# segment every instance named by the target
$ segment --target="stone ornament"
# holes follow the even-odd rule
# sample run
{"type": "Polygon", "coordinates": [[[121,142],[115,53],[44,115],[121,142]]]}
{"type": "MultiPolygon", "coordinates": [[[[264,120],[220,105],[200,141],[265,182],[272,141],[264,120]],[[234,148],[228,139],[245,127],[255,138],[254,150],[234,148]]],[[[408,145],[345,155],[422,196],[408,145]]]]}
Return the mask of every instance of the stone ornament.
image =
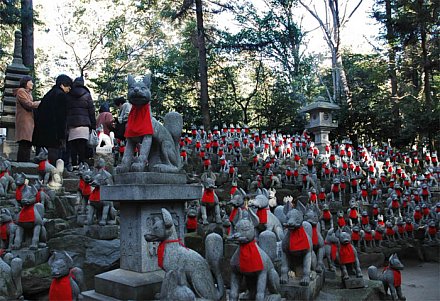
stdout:
{"type": "Polygon", "coordinates": [[[0,301],[15,300],[23,300],[23,292],[21,280],[22,272],[22,261],[19,257],[15,257],[10,253],[3,253],[3,250],[0,250],[0,301]]]}
{"type": "Polygon", "coordinates": [[[179,141],[183,126],[183,121],[182,117],[179,113],[173,112],[167,113],[164,118],[164,124],[159,123],[152,115],[150,106],[151,96],[150,88],[151,84],[151,75],[145,75],[142,81],[135,81],[133,77],[129,74],[128,79],[128,93],[127,97],[132,106],[128,119],[125,134],[127,139],[127,143],[121,164],[116,169],[118,174],[125,173],[131,171],[136,172],[149,171],[171,173],[176,173],[180,172],[182,165],[179,148],[179,141]],[[141,144],[139,151],[139,156],[135,158],[134,153],[137,143],[141,144]]]}

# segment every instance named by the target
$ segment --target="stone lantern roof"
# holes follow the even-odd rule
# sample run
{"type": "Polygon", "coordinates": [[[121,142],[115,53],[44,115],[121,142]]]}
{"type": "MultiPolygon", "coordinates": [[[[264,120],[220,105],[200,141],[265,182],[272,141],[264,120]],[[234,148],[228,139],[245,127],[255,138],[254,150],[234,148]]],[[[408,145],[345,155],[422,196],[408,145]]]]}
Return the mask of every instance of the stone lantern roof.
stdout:
{"type": "Polygon", "coordinates": [[[340,110],[340,106],[336,104],[326,101],[325,97],[320,96],[315,99],[315,101],[308,105],[300,109],[299,113],[306,113],[316,111],[327,111],[340,110]]]}

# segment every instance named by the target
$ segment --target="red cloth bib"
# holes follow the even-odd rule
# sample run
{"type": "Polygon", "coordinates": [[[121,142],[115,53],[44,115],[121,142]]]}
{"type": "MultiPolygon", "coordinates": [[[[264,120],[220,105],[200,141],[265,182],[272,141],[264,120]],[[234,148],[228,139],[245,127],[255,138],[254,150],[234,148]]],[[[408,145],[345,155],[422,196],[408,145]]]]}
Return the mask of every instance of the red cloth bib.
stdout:
{"type": "Polygon", "coordinates": [[[168,243],[178,243],[182,246],[185,247],[181,242],[181,240],[180,239],[177,239],[173,240],[167,240],[160,242],[157,252],[158,258],[158,266],[163,269],[163,264],[165,248],[168,243]]]}
{"type": "Polygon", "coordinates": [[[356,219],[358,217],[358,213],[356,209],[351,209],[349,215],[350,218],[352,219],[356,219]]]}
{"type": "Polygon", "coordinates": [[[42,190],[41,189],[37,191],[36,198],[36,203],[40,203],[41,201],[41,194],[42,190]]]}
{"type": "Polygon", "coordinates": [[[361,221],[362,225],[368,225],[369,223],[369,217],[367,216],[362,216],[361,221]]]}
{"type": "Polygon", "coordinates": [[[355,261],[355,256],[352,245],[349,243],[347,244],[341,244],[339,250],[339,258],[340,264],[345,264],[354,263],[355,261]]]}
{"type": "Polygon", "coordinates": [[[90,196],[92,192],[92,186],[88,183],[85,182],[84,185],[82,192],[82,195],[85,196],[90,196]]]}
{"type": "Polygon", "coordinates": [[[300,228],[289,230],[290,234],[289,241],[289,250],[292,251],[300,251],[305,250],[310,248],[310,247],[307,235],[302,225],[300,228]]]}
{"type": "Polygon", "coordinates": [[[397,200],[393,200],[392,203],[392,208],[394,209],[398,209],[399,207],[399,202],[397,200]]]}
{"type": "Polygon", "coordinates": [[[230,191],[230,195],[234,195],[237,189],[237,186],[232,186],[230,191]]]}
{"type": "Polygon", "coordinates": [[[71,279],[70,275],[66,275],[66,276],[59,278],[55,278],[53,279],[50,287],[49,296],[49,301],[71,301],[72,299],[72,290],[70,280],[71,279]]]}
{"type": "Polygon", "coordinates": [[[342,227],[346,225],[344,217],[338,217],[338,219],[337,223],[339,227],[342,227]]]}
{"type": "Polygon", "coordinates": [[[405,226],[405,231],[408,232],[413,232],[414,230],[414,228],[413,224],[409,223],[410,224],[406,223],[405,226]]]}
{"type": "Polygon", "coordinates": [[[337,193],[339,192],[339,185],[333,185],[332,190],[332,192],[337,193]]]}
{"type": "Polygon", "coordinates": [[[262,261],[261,256],[256,245],[255,240],[248,243],[240,245],[239,254],[239,267],[241,272],[247,273],[258,272],[263,270],[263,265],[262,261]]]}
{"type": "Polygon", "coordinates": [[[23,190],[25,186],[24,184],[20,186],[19,186],[16,188],[15,197],[18,202],[20,202],[22,199],[22,190],[23,190]]]}
{"type": "Polygon", "coordinates": [[[318,236],[317,227],[316,225],[312,225],[312,242],[313,246],[317,246],[318,244],[318,236]]]}
{"type": "Polygon", "coordinates": [[[378,231],[376,231],[374,237],[375,240],[382,240],[383,238],[382,233],[378,231]]]}
{"type": "Polygon", "coordinates": [[[386,230],[386,234],[390,236],[394,235],[395,233],[394,229],[390,227],[387,227],[386,230]]]}
{"type": "Polygon", "coordinates": [[[128,117],[128,119],[124,136],[127,138],[131,137],[135,137],[147,135],[151,135],[154,133],[151,116],[150,109],[150,105],[149,103],[145,105],[136,106],[138,105],[133,105],[128,117]]]}
{"type": "Polygon", "coordinates": [[[259,223],[262,224],[266,224],[267,222],[267,217],[269,208],[261,208],[263,209],[258,209],[256,213],[256,214],[259,218],[259,223]]]}
{"type": "Polygon", "coordinates": [[[196,230],[197,228],[197,218],[195,217],[188,217],[187,220],[187,224],[186,226],[188,230],[196,230]]]}
{"type": "Polygon", "coordinates": [[[238,212],[238,208],[234,207],[231,212],[229,219],[230,222],[232,222],[238,212]]]}
{"type": "Polygon", "coordinates": [[[95,202],[99,202],[100,200],[100,187],[95,187],[90,195],[89,200],[90,201],[95,202]]]}
{"type": "Polygon", "coordinates": [[[313,203],[315,203],[317,200],[317,194],[315,193],[311,193],[310,197],[310,201],[313,203]]]}
{"type": "Polygon", "coordinates": [[[352,233],[352,237],[351,235],[353,241],[357,241],[360,240],[360,236],[359,232],[357,232],[353,231],[352,233]]]}
{"type": "Polygon", "coordinates": [[[422,219],[422,214],[421,212],[416,210],[414,213],[414,220],[418,221],[418,220],[422,219]]]}
{"type": "Polygon", "coordinates": [[[365,232],[364,240],[365,239],[367,241],[371,241],[373,239],[372,234],[371,232],[365,232]]]}
{"type": "Polygon", "coordinates": [[[393,283],[396,288],[401,286],[401,274],[399,270],[396,270],[390,267],[385,267],[384,271],[388,270],[388,269],[392,271],[393,273],[394,283],[393,283]]]}
{"type": "Polygon", "coordinates": [[[330,221],[331,217],[331,214],[329,210],[324,210],[323,213],[323,219],[326,221],[330,221]]]}
{"type": "Polygon", "coordinates": [[[29,205],[31,206],[25,206],[20,210],[18,221],[21,222],[34,222],[35,220],[34,205],[29,205]]]}
{"type": "Polygon", "coordinates": [[[205,189],[202,198],[202,203],[214,203],[215,201],[214,194],[214,190],[210,189],[205,189]]]}
{"type": "Polygon", "coordinates": [[[437,230],[435,226],[433,227],[434,226],[429,226],[428,231],[429,235],[436,235],[437,231],[437,230]]]}
{"type": "Polygon", "coordinates": [[[338,247],[337,244],[332,243],[331,246],[331,258],[334,262],[336,259],[338,247]]]}
{"type": "Polygon", "coordinates": [[[46,164],[47,160],[43,161],[40,161],[38,165],[38,171],[44,171],[45,169],[46,164]]]}
{"type": "Polygon", "coordinates": [[[7,232],[8,226],[11,222],[12,221],[8,222],[7,222],[0,225],[0,239],[5,241],[6,240],[8,239],[8,234],[7,232]]]}

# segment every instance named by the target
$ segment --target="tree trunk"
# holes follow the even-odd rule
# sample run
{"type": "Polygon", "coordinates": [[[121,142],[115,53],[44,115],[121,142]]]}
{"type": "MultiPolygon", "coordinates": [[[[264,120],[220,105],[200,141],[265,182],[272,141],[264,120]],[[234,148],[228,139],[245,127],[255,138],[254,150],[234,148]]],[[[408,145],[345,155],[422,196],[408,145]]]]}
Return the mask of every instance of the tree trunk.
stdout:
{"type": "Polygon", "coordinates": [[[339,77],[341,86],[346,102],[348,106],[349,110],[352,109],[352,95],[349,88],[348,82],[345,71],[343,66],[342,57],[340,53],[336,53],[336,68],[339,74],[339,77]]]}
{"type": "Polygon", "coordinates": [[[198,42],[199,62],[200,82],[201,86],[200,97],[200,103],[202,114],[203,119],[203,123],[205,130],[210,130],[209,102],[208,87],[208,82],[206,50],[204,29],[203,18],[202,4],[202,0],[195,0],[196,6],[197,29],[198,33],[198,42]]]}
{"type": "Polygon", "coordinates": [[[21,20],[22,42],[22,49],[23,61],[24,65],[30,68],[32,76],[34,73],[34,46],[33,23],[33,0],[21,0],[21,20]]]}

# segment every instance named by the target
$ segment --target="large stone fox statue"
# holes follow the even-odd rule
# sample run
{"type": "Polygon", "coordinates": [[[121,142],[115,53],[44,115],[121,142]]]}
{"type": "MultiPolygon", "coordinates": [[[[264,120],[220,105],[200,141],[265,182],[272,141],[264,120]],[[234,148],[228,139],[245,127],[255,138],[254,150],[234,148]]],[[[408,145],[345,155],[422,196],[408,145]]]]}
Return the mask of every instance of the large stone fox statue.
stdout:
{"type": "Polygon", "coordinates": [[[179,113],[171,112],[165,115],[163,125],[156,120],[152,115],[150,106],[151,96],[150,88],[151,84],[151,75],[145,75],[142,81],[135,81],[133,77],[129,74],[128,79],[128,99],[132,106],[128,119],[126,127],[125,136],[127,139],[127,143],[121,164],[116,169],[117,173],[123,173],[131,171],[136,172],[150,171],[174,173],[179,172],[182,166],[178,142],[179,142],[183,126],[183,118],[179,113]],[[141,144],[138,157],[134,158],[134,153],[137,143],[141,144]]]}
{"type": "MultiPolygon", "coordinates": [[[[173,219],[169,211],[163,208],[161,209],[161,217],[157,217],[152,228],[148,229],[144,237],[147,242],[160,242],[158,249],[158,265],[170,276],[169,272],[175,270],[184,273],[181,284],[191,289],[196,297],[211,300],[218,300],[222,299],[224,292],[224,287],[223,280],[220,269],[220,265],[223,255],[223,241],[221,236],[215,233],[209,234],[205,240],[205,245],[206,253],[204,258],[196,252],[183,246],[180,239],[178,238],[173,219]]],[[[161,300],[170,300],[170,293],[176,289],[173,285],[172,279],[165,278],[161,290],[161,300]]]]}

